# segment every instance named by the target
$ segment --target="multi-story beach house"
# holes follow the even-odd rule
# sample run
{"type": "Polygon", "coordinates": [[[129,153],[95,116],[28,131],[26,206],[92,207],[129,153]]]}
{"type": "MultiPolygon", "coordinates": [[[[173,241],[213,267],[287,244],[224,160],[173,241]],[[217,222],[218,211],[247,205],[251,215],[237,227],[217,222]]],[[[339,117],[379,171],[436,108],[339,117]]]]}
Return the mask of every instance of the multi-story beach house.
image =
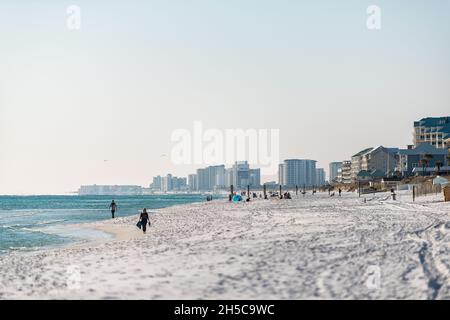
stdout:
{"type": "Polygon", "coordinates": [[[279,181],[282,185],[290,187],[299,186],[305,186],[310,187],[316,184],[316,161],[307,159],[289,159],[285,160],[281,167],[279,165],[279,181]]]}
{"type": "Polygon", "coordinates": [[[352,156],[351,165],[351,178],[353,181],[357,181],[358,173],[363,170],[369,172],[371,172],[375,170],[380,171],[387,175],[394,172],[397,166],[399,148],[386,148],[381,146],[374,148],[368,148],[363,150],[352,156]]]}
{"type": "Polygon", "coordinates": [[[340,183],[344,184],[348,184],[352,183],[351,175],[352,173],[352,169],[351,164],[353,163],[349,160],[344,160],[342,163],[342,164],[341,168],[338,169],[337,182],[340,183]]]}
{"type": "Polygon", "coordinates": [[[448,171],[450,169],[447,158],[448,153],[447,149],[438,148],[428,143],[423,143],[415,148],[412,146],[408,146],[408,148],[399,150],[399,159],[397,169],[401,174],[403,176],[410,176],[423,171],[423,165],[426,164],[425,169],[427,173],[436,172],[439,164],[441,172],[448,171]],[[425,163],[421,162],[425,159],[425,163]]]}
{"type": "Polygon", "coordinates": [[[358,173],[363,170],[366,171],[368,170],[368,154],[375,148],[371,147],[362,150],[351,157],[351,178],[352,182],[357,180],[358,173]]]}
{"type": "Polygon", "coordinates": [[[336,180],[337,180],[338,174],[339,169],[342,168],[342,162],[331,162],[329,165],[329,182],[331,183],[336,180]]]}
{"type": "Polygon", "coordinates": [[[423,143],[428,143],[437,148],[449,148],[445,141],[447,141],[450,137],[450,116],[445,117],[431,117],[422,119],[414,122],[413,137],[413,142],[415,147],[417,147],[423,143]]]}

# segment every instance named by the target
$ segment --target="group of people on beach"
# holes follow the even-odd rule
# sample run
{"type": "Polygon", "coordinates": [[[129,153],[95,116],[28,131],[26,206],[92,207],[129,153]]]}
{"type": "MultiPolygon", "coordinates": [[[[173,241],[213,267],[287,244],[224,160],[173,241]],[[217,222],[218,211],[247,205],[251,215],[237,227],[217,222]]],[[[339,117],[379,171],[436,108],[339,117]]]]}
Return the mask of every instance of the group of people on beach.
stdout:
{"type": "MultiPolygon", "coordinates": [[[[266,193],[263,194],[261,193],[258,194],[254,192],[249,194],[243,190],[240,194],[236,192],[230,193],[227,200],[235,202],[242,201],[246,195],[247,199],[244,201],[250,201],[251,197],[256,198],[260,198],[269,199],[266,193]]],[[[271,198],[288,199],[292,199],[291,193],[288,191],[282,193],[271,191],[269,194],[271,198]]],[[[335,188],[329,188],[328,193],[331,197],[335,197],[335,192],[331,192],[335,188]]],[[[304,196],[308,193],[304,188],[300,193],[304,196]]],[[[342,195],[342,189],[339,187],[338,192],[339,197],[343,196],[342,195]]],[[[317,193],[317,189],[313,189],[312,192],[313,195],[317,193]]],[[[213,199],[207,197],[207,201],[211,201],[213,199]]],[[[297,188],[296,193],[300,191],[297,188]]]]}
{"type": "MultiPolygon", "coordinates": [[[[334,197],[335,196],[335,192],[331,192],[333,193],[330,192],[334,190],[333,188],[329,188],[328,191],[328,195],[329,193],[330,197],[334,197]]],[[[342,190],[340,187],[338,190],[339,197],[343,196],[342,195],[342,190]]]]}
{"type": "MultiPolygon", "coordinates": [[[[140,230],[141,228],[144,234],[145,234],[147,230],[147,223],[149,227],[150,225],[151,227],[151,221],[150,223],[149,215],[146,208],[144,208],[140,215],[138,223],[136,225],[140,230]]],[[[110,203],[109,208],[111,211],[112,219],[116,218],[115,217],[115,214],[118,208],[117,203],[116,205],[115,200],[112,200],[111,205],[110,203]]]]}
{"type": "MultiPolygon", "coordinates": [[[[151,227],[151,221],[150,223],[149,215],[145,207],[140,214],[138,223],[136,224],[139,229],[142,229],[143,233],[145,234],[147,230],[147,224],[151,227]]],[[[247,196],[246,201],[250,201],[250,197],[252,194],[253,198],[258,198],[258,193],[247,194],[246,192],[241,192],[240,196],[236,192],[229,195],[229,200],[234,202],[243,200],[243,196],[247,196]]],[[[290,192],[288,190],[283,194],[279,195],[276,193],[271,193],[271,197],[279,196],[281,200],[282,199],[292,199],[290,192]]],[[[115,214],[118,208],[117,204],[113,199],[109,207],[111,211],[112,220],[115,218],[115,214]]],[[[208,195],[206,200],[209,202],[213,200],[212,195],[208,195]]],[[[332,198],[336,193],[331,193],[332,189],[331,188],[327,190],[332,198]]],[[[342,191],[339,187],[338,192],[339,196],[342,196],[342,191]]],[[[259,198],[263,198],[263,194],[259,192],[259,198]]],[[[267,199],[267,194],[264,194],[264,198],[267,199]]],[[[302,194],[304,195],[307,191],[303,191],[302,194]]],[[[314,189],[313,194],[316,193],[314,189]]]]}

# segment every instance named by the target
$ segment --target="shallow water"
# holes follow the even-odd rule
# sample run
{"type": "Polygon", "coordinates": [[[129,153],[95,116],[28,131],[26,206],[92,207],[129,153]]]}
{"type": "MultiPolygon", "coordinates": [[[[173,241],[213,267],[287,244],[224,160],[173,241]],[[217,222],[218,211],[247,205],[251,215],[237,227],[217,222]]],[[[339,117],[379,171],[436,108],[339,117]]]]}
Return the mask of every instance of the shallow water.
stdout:
{"type": "MultiPolygon", "coordinates": [[[[0,196],[0,254],[18,250],[23,251],[33,250],[49,246],[57,246],[79,241],[105,237],[110,235],[94,230],[79,229],[69,226],[73,224],[98,221],[111,219],[111,214],[109,210],[109,206],[112,196],[0,196]]],[[[137,216],[142,208],[155,209],[181,204],[204,201],[205,197],[201,195],[178,195],[113,196],[118,206],[116,217],[121,217],[133,215],[137,216]]]]}

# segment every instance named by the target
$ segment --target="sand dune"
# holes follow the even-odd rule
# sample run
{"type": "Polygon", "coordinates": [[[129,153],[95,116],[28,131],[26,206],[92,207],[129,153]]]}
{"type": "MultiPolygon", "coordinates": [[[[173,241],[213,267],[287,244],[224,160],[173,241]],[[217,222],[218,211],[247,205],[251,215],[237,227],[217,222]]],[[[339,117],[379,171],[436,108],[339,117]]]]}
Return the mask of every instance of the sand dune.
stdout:
{"type": "Polygon", "coordinates": [[[160,209],[152,217],[152,226],[146,236],[135,227],[137,217],[120,218],[113,221],[101,222],[84,226],[114,233],[116,240],[42,251],[28,254],[10,254],[0,258],[0,298],[5,299],[429,299],[450,299],[450,204],[439,202],[437,197],[422,197],[414,204],[409,194],[401,193],[398,201],[391,201],[387,194],[367,197],[366,203],[354,194],[345,194],[343,198],[329,198],[327,194],[300,196],[290,200],[256,200],[249,203],[230,203],[225,200],[160,209]]]}

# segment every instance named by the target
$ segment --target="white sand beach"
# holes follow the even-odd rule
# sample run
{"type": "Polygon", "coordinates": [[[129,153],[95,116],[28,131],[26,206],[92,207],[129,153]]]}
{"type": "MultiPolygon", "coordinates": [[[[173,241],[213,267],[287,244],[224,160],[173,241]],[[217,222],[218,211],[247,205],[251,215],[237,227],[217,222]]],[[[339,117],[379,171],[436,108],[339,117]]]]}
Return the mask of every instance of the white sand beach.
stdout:
{"type": "Polygon", "coordinates": [[[86,225],[86,228],[96,228],[114,234],[116,239],[30,253],[13,253],[0,257],[0,299],[450,299],[450,203],[442,203],[442,196],[421,197],[413,204],[410,194],[400,193],[398,201],[391,201],[388,194],[369,195],[366,202],[355,194],[346,193],[342,198],[336,197],[331,198],[326,194],[296,196],[291,200],[255,200],[249,203],[230,203],[226,200],[172,207],[159,210],[151,216],[152,226],[145,236],[136,226],[137,217],[119,218],[115,220],[86,225]]]}

